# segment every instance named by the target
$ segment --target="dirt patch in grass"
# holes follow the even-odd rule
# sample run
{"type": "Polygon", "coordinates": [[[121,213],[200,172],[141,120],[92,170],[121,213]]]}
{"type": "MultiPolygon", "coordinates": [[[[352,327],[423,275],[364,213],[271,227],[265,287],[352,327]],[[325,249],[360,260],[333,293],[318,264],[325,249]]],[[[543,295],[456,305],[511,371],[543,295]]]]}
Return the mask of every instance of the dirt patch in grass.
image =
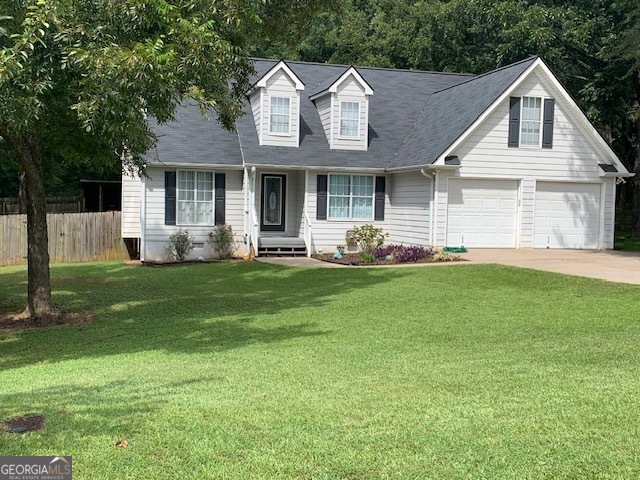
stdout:
{"type": "Polygon", "coordinates": [[[6,431],[10,433],[24,433],[44,429],[45,423],[45,416],[36,414],[31,414],[12,418],[4,421],[6,431]]]}
{"type": "Polygon", "coordinates": [[[0,314],[0,332],[10,332],[19,330],[66,325],[83,325],[93,323],[95,316],[95,312],[88,310],[80,311],[59,311],[42,318],[32,319],[26,311],[20,313],[0,314]]]}

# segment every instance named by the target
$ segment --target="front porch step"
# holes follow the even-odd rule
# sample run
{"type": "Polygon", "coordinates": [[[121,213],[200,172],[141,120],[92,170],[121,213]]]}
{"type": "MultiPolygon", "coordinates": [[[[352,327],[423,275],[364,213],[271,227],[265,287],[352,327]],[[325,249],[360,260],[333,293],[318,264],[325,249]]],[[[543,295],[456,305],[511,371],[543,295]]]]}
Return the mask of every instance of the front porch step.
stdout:
{"type": "Polygon", "coordinates": [[[307,250],[303,239],[296,237],[260,237],[258,240],[258,255],[267,256],[301,256],[307,254],[307,250]]]}

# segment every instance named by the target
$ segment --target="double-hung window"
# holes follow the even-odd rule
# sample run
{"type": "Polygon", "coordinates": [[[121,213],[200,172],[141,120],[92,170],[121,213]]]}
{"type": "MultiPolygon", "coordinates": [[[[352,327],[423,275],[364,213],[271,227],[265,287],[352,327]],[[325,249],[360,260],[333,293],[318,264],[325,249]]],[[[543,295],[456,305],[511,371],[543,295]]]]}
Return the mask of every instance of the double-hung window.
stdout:
{"type": "Polygon", "coordinates": [[[199,224],[214,225],[214,181],[213,172],[177,171],[177,224],[194,225],[199,224]]]}
{"type": "Polygon", "coordinates": [[[359,138],[359,126],[360,106],[360,102],[342,101],[340,105],[340,136],[347,138],[359,138]]]}
{"type": "Polygon", "coordinates": [[[373,219],[374,191],[374,177],[370,175],[329,175],[329,185],[328,200],[329,204],[328,215],[329,219],[373,219]]]}
{"type": "Polygon", "coordinates": [[[520,146],[540,146],[541,125],[542,111],[542,99],[539,97],[522,97],[522,108],[520,140],[520,146]]]}
{"type": "Polygon", "coordinates": [[[286,97],[280,97],[270,96],[270,133],[275,134],[286,135],[290,133],[290,98],[286,97]]]}

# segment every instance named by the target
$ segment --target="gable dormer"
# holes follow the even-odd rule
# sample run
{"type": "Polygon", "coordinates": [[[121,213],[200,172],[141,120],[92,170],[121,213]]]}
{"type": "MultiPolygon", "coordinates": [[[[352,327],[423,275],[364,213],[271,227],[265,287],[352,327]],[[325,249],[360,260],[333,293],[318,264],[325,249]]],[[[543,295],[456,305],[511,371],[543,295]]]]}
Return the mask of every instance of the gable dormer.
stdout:
{"type": "Polygon", "coordinates": [[[368,142],[368,125],[369,97],[373,94],[373,90],[354,67],[349,67],[346,71],[320,85],[310,97],[315,104],[321,119],[330,148],[334,149],[357,150],[367,150],[368,142]]]}
{"type": "Polygon", "coordinates": [[[268,145],[292,147],[299,147],[300,103],[300,93],[305,87],[303,83],[284,61],[280,61],[256,82],[250,96],[250,101],[260,145],[268,145]]]}

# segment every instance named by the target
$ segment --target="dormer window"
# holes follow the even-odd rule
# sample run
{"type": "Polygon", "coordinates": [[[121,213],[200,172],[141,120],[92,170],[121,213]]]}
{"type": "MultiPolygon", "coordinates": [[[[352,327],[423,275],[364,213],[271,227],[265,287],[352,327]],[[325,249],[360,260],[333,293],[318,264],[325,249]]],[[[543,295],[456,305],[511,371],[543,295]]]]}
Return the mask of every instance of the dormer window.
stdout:
{"type": "Polygon", "coordinates": [[[324,80],[309,97],[315,104],[323,126],[324,131],[331,149],[358,150],[367,150],[369,142],[368,135],[368,123],[369,99],[374,91],[354,67],[350,67],[335,76],[324,80]]]}
{"type": "Polygon", "coordinates": [[[273,95],[270,99],[270,126],[269,128],[270,134],[281,135],[290,135],[290,125],[291,121],[290,108],[290,98],[286,97],[275,97],[273,95]]]}
{"type": "Polygon", "coordinates": [[[249,98],[256,127],[259,145],[265,145],[287,147],[299,147],[300,141],[301,109],[300,92],[304,90],[304,85],[291,68],[283,61],[279,61],[256,82],[253,89],[249,94],[249,98]]]}
{"type": "Polygon", "coordinates": [[[342,101],[340,108],[340,136],[344,138],[359,138],[360,108],[360,102],[342,101]]]}

